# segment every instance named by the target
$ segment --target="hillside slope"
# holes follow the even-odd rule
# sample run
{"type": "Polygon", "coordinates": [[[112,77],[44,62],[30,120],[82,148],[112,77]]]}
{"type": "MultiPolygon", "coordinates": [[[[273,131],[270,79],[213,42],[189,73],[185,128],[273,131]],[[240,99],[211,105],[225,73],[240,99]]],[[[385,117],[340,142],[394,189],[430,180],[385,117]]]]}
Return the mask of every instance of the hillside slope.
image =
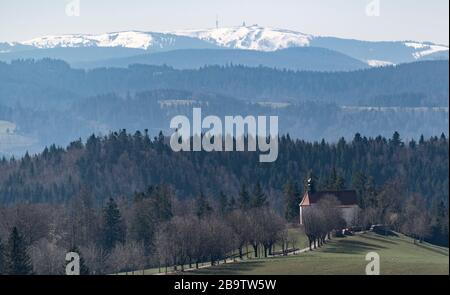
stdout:
{"type": "Polygon", "coordinates": [[[402,235],[395,237],[386,237],[370,233],[357,236],[334,239],[321,249],[294,256],[263,259],[258,259],[208,268],[192,272],[192,274],[237,275],[265,275],[270,274],[293,275],[365,275],[365,268],[368,263],[365,259],[366,253],[373,252],[380,254],[380,275],[449,275],[449,249],[426,244],[413,245],[412,240],[402,235]]]}
{"type": "Polygon", "coordinates": [[[338,52],[322,48],[309,47],[307,48],[290,48],[272,52],[255,51],[251,50],[219,49],[196,49],[177,50],[159,53],[139,55],[131,57],[112,59],[107,59],[89,63],[72,63],[76,67],[88,68],[103,67],[126,67],[132,64],[167,65],[180,69],[196,69],[209,65],[219,65],[224,66],[229,64],[242,65],[253,67],[264,66],[273,68],[295,70],[322,71],[349,71],[368,68],[367,64],[338,52]]]}

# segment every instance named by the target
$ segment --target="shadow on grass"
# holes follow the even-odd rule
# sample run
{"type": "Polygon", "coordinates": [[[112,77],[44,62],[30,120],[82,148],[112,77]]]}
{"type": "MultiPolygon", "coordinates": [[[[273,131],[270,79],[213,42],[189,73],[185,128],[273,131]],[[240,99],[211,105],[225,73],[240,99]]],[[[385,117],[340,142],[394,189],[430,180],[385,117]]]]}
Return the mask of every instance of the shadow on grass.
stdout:
{"type": "Polygon", "coordinates": [[[379,230],[374,230],[373,233],[375,233],[381,236],[390,237],[398,237],[398,233],[397,235],[394,231],[390,230],[386,230],[378,229],[379,230]]]}
{"type": "Polygon", "coordinates": [[[429,251],[436,252],[434,253],[440,254],[445,256],[449,256],[449,252],[443,249],[436,248],[432,246],[424,244],[416,243],[415,245],[418,247],[425,249],[429,251]]]}
{"type": "Polygon", "coordinates": [[[241,272],[251,271],[259,267],[263,264],[263,261],[259,261],[255,260],[256,261],[248,261],[235,263],[223,264],[212,267],[190,271],[183,274],[190,275],[213,275],[219,273],[222,275],[232,275],[241,272]]]}
{"type": "Polygon", "coordinates": [[[378,241],[384,243],[396,245],[398,245],[398,242],[393,241],[387,238],[385,237],[387,236],[381,236],[373,234],[367,234],[363,236],[361,236],[365,239],[373,240],[374,241],[378,241]]]}
{"type": "Polygon", "coordinates": [[[377,250],[386,249],[386,247],[375,244],[360,241],[340,239],[341,240],[334,240],[333,243],[329,243],[326,248],[321,249],[321,252],[328,253],[353,254],[357,254],[364,253],[377,250]]]}

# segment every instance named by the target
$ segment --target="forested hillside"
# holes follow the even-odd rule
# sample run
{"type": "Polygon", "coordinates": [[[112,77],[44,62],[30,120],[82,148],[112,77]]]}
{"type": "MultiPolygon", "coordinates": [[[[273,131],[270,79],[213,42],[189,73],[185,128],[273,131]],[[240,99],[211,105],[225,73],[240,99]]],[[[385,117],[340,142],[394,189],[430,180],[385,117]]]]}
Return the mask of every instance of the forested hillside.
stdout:
{"type": "Polygon", "coordinates": [[[156,135],[159,130],[167,131],[171,117],[180,113],[189,114],[193,106],[200,106],[207,113],[220,116],[253,114],[276,115],[280,117],[280,133],[290,133],[292,137],[308,140],[320,140],[337,141],[341,136],[350,139],[355,133],[363,131],[366,136],[389,136],[397,130],[406,138],[417,138],[422,134],[429,137],[443,132],[448,135],[448,61],[421,62],[359,71],[327,73],[278,70],[261,67],[254,68],[234,65],[205,67],[197,70],[178,70],[165,66],[133,65],[127,68],[99,68],[88,71],[73,69],[64,61],[44,59],[40,60],[19,60],[8,63],[0,63],[0,120],[16,126],[13,133],[0,133],[0,155],[23,155],[27,150],[34,153],[42,150],[44,146],[53,144],[65,146],[75,138],[86,138],[89,134],[96,133],[106,134],[111,131],[125,128],[131,131],[149,129],[150,135],[156,135]]]}
{"type": "Polygon", "coordinates": [[[119,94],[156,89],[174,89],[198,92],[211,92],[249,101],[267,101],[298,102],[307,100],[332,102],[341,105],[354,105],[361,101],[384,95],[395,95],[407,93],[422,93],[421,106],[448,106],[448,61],[434,61],[422,62],[350,72],[327,73],[286,71],[260,67],[254,68],[239,66],[228,66],[224,67],[214,66],[202,68],[198,70],[176,70],[171,67],[142,65],[133,65],[125,69],[109,68],[100,68],[88,71],[72,69],[69,65],[62,61],[44,59],[37,61],[30,60],[14,61],[9,64],[0,63],[0,104],[15,106],[18,102],[23,106],[48,107],[66,107],[68,102],[73,102],[83,97],[114,92],[119,94]]]}
{"type": "Polygon", "coordinates": [[[126,67],[133,64],[164,65],[168,65],[178,69],[197,69],[206,65],[219,65],[224,66],[228,64],[236,64],[255,67],[262,65],[270,68],[311,71],[347,71],[365,69],[370,67],[365,63],[338,52],[322,48],[315,48],[308,47],[304,48],[292,48],[271,52],[264,52],[252,50],[213,49],[199,50],[186,49],[159,53],[143,54],[129,57],[103,60],[91,62],[77,63],[72,65],[83,68],[114,67],[126,67]]]}
{"type": "Polygon", "coordinates": [[[249,152],[221,153],[190,152],[174,153],[166,143],[167,139],[161,135],[152,139],[145,133],[137,132],[133,135],[122,131],[103,137],[90,136],[86,143],[77,140],[64,149],[51,146],[36,156],[25,155],[21,160],[3,160],[0,165],[0,196],[3,203],[23,201],[42,202],[63,202],[68,200],[82,188],[91,191],[99,202],[109,197],[128,196],[137,191],[145,190],[148,186],[163,183],[170,184],[182,199],[197,196],[201,192],[213,196],[221,192],[236,194],[243,183],[252,184],[258,180],[267,190],[280,191],[287,180],[292,179],[301,183],[309,171],[313,171],[323,186],[327,177],[334,169],[342,176],[342,187],[353,187],[352,182],[358,177],[363,177],[375,187],[394,181],[402,182],[401,191],[404,196],[414,193],[420,193],[431,203],[435,200],[448,200],[448,139],[444,136],[427,140],[403,142],[397,132],[391,139],[361,137],[358,133],[350,143],[342,139],[334,145],[324,141],[313,143],[292,139],[288,136],[281,136],[278,161],[270,165],[259,163],[258,154],[249,152]]]}

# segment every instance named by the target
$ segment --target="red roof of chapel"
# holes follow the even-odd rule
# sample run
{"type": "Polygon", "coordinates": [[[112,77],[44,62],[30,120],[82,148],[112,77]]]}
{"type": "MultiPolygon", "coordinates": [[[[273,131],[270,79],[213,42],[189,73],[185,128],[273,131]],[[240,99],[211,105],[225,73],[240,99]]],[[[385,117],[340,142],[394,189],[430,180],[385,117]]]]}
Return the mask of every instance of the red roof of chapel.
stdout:
{"type": "Polygon", "coordinates": [[[312,194],[308,192],[305,193],[299,206],[309,206],[316,203],[321,199],[328,196],[334,196],[339,201],[341,206],[353,206],[358,204],[356,191],[352,190],[345,190],[341,191],[319,191],[312,194]]]}

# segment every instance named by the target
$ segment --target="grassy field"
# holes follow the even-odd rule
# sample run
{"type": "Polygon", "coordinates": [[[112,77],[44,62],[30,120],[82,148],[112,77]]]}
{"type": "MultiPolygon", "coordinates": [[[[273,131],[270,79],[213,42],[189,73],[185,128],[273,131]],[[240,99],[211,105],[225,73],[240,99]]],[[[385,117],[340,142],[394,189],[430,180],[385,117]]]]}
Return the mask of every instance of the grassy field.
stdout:
{"type": "Polygon", "coordinates": [[[364,275],[366,266],[365,255],[369,252],[377,252],[380,256],[380,271],[382,275],[396,275],[409,274],[414,275],[449,274],[449,249],[426,244],[414,245],[410,239],[400,235],[396,237],[386,237],[370,233],[366,234],[343,238],[336,238],[331,241],[322,249],[293,256],[264,259],[253,259],[237,263],[216,266],[190,272],[190,274],[248,275],[280,274],[285,275],[301,274],[306,275],[336,275],[340,274],[355,275],[364,275]]]}
{"type": "Polygon", "coordinates": [[[16,127],[15,124],[8,121],[6,121],[0,120],[0,133],[13,133],[16,127]]]}
{"type": "Polygon", "coordinates": [[[21,153],[26,151],[30,151],[33,145],[36,144],[36,140],[30,137],[25,136],[16,134],[16,126],[14,123],[0,120],[0,156],[9,156],[13,154],[21,153]]]}

